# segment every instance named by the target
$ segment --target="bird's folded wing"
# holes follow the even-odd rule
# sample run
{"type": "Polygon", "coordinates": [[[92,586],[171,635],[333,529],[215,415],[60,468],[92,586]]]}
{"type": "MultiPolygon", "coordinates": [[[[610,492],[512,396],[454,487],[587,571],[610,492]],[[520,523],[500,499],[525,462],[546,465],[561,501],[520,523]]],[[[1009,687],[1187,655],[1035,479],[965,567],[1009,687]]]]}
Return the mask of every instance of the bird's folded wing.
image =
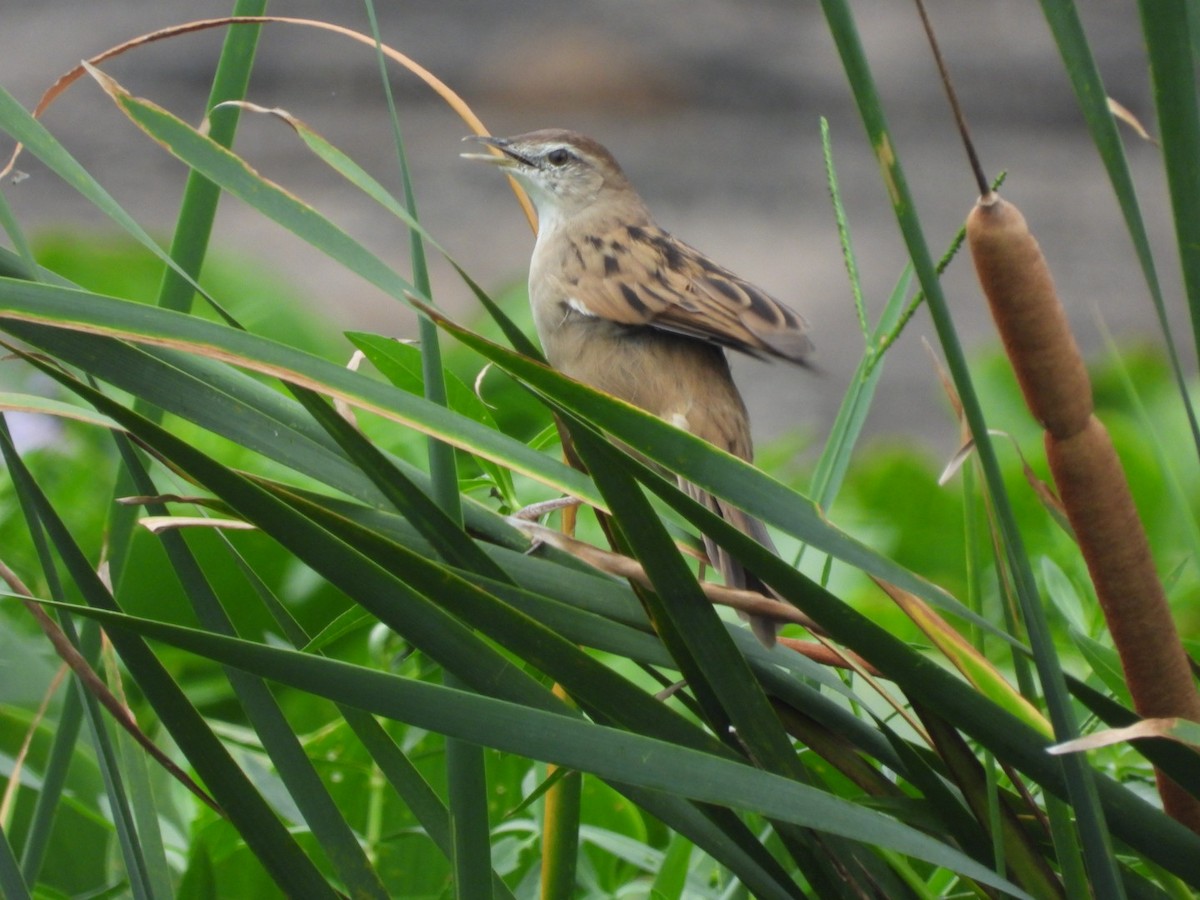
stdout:
{"type": "Polygon", "coordinates": [[[757,356],[777,356],[802,364],[813,348],[803,318],[759,289],[716,264],[696,250],[653,225],[620,226],[606,234],[589,236],[566,261],[564,273],[576,305],[593,315],[627,324],[646,325],[711,341],[757,356]]]}

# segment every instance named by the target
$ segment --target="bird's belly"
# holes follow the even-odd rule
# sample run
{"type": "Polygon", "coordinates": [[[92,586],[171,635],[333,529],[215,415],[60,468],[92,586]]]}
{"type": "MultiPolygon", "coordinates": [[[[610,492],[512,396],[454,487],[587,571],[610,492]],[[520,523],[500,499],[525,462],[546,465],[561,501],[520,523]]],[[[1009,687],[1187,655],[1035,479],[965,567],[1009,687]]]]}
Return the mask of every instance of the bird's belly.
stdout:
{"type": "Polygon", "coordinates": [[[746,459],[750,452],[746,410],[732,380],[723,349],[697,340],[667,333],[653,328],[628,326],[571,313],[542,340],[551,365],[571,377],[646,410],[746,459]]]}

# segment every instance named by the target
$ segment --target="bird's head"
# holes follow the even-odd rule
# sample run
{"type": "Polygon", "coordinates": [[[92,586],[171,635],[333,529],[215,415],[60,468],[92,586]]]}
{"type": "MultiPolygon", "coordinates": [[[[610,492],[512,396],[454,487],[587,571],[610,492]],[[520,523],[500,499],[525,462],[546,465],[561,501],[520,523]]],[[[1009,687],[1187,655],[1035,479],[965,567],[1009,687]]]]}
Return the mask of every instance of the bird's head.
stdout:
{"type": "Polygon", "coordinates": [[[506,138],[471,136],[464,139],[495,148],[499,153],[463,153],[462,157],[496,164],[517,179],[529,193],[543,227],[549,222],[568,220],[595,209],[598,204],[640,202],[618,164],[609,151],[593,139],[569,130],[546,129],[506,138]]]}

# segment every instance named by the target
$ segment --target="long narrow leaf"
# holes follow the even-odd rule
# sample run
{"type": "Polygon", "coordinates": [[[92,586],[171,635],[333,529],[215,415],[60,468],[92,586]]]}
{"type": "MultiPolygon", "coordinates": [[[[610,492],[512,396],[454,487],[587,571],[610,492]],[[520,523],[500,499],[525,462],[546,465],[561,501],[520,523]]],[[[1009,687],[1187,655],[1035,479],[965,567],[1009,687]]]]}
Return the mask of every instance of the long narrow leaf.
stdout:
{"type": "MultiPolygon", "coordinates": [[[[262,681],[235,670],[228,673],[230,683],[250,722],[309,827],[327,854],[334,869],[355,897],[385,899],[387,892],[349,825],[341,814],[273,695],[262,681]]],[[[215,633],[234,635],[235,628],[205,573],[180,532],[169,530],[159,536],[171,565],[201,623],[215,633]]],[[[123,436],[121,442],[122,457],[137,489],[148,496],[157,493],[154,484],[123,436]]],[[[165,515],[165,505],[152,504],[152,510],[165,515]]]]}
{"type": "Polygon", "coordinates": [[[955,850],[893,820],[839,798],[737,762],[580,720],[331,660],[108,611],[79,608],[78,613],[105,621],[112,629],[127,629],[315,694],[358,706],[388,717],[511,752],[649,788],[745,810],[857,840],[868,834],[872,843],[954,870],[1018,897],[1028,897],[1022,890],[955,850]]]}
{"type": "Polygon", "coordinates": [[[340,399],[494,461],[598,506],[603,503],[585,477],[552,459],[463,416],[283,344],[200,319],[94,293],[0,277],[0,321],[32,322],[116,337],[160,347],[185,349],[254,370],[340,399]]]}
{"type": "Polygon", "coordinates": [[[29,890],[21,874],[15,855],[2,825],[0,823],[0,893],[11,900],[29,900],[30,896],[29,890]]]}
{"type": "Polygon", "coordinates": [[[415,287],[314,209],[256,173],[240,158],[157,105],[134,97],[104,73],[89,67],[91,73],[119,107],[140,127],[198,172],[228,192],[244,200],[384,292],[398,299],[417,292],[415,287]]]}
{"type": "Polygon", "coordinates": [[[0,86],[0,126],[36,156],[68,184],[111,219],[203,296],[208,295],[114,199],[62,146],[39,121],[35,119],[6,91],[0,86]]]}
{"type": "MultiPolygon", "coordinates": [[[[112,638],[116,649],[168,730],[268,871],[284,889],[301,896],[334,897],[333,892],[307,856],[303,854],[271,810],[156,657],[139,637],[128,634],[112,638]]],[[[72,578],[89,603],[115,612],[117,605],[46,498],[27,472],[6,434],[0,433],[0,444],[10,471],[23,481],[37,505],[39,515],[72,578]]]]}
{"type": "Polygon", "coordinates": [[[1146,42],[1175,227],[1175,233],[1193,329],[1194,349],[1200,347],[1200,213],[1194,201],[1200,193],[1200,169],[1195,162],[1200,156],[1200,96],[1196,84],[1196,62],[1191,41],[1197,11],[1184,4],[1153,4],[1139,2],[1143,34],[1146,42]]]}

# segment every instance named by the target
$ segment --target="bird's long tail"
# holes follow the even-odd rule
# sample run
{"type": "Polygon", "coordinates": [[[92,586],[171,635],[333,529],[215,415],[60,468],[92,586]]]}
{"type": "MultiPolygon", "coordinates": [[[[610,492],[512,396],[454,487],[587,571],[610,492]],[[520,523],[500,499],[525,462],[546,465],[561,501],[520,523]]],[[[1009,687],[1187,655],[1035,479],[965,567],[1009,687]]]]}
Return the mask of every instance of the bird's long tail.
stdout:
{"type": "MultiPolygon", "coordinates": [[[[685,481],[680,480],[680,488],[732,525],[761,544],[770,551],[779,554],[763,523],[739,509],[729,505],[685,481]]],[[[727,587],[754,591],[779,599],[777,594],[716,542],[705,536],[704,541],[705,549],[711,563],[721,574],[727,587]]],[[[782,622],[769,617],[738,612],[749,623],[752,631],[762,644],[769,649],[775,645],[777,630],[782,622]]]]}

